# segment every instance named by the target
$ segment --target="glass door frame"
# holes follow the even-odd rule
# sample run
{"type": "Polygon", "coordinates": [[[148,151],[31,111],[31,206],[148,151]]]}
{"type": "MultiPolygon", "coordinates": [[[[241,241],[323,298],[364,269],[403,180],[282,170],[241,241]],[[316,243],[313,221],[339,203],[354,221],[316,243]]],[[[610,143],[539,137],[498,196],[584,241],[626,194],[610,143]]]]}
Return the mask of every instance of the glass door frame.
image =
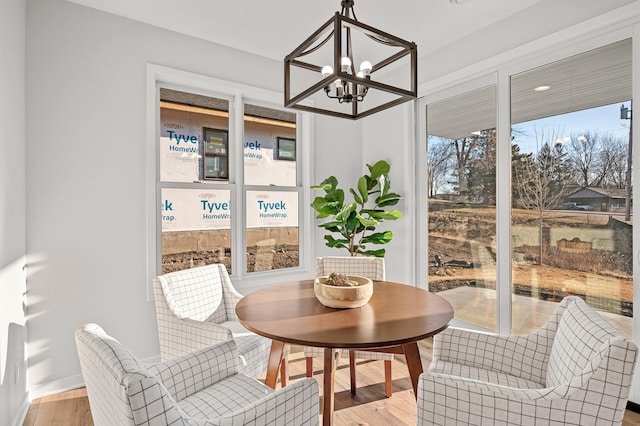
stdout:
{"type": "MultiPolygon", "coordinates": [[[[640,70],[640,22],[625,23],[622,19],[620,26],[610,31],[603,30],[612,22],[602,23],[602,32],[593,31],[587,35],[583,30],[566,31],[561,40],[547,41],[545,46],[526,46],[518,50],[518,55],[506,55],[489,65],[483,62],[484,69],[474,73],[467,70],[467,79],[460,72],[433,82],[419,90],[426,95],[418,99],[416,110],[416,130],[417,134],[416,155],[417,185],[419,197],[416,210],[418,238],[417,259],[426,259],[416,265],[417,281],[422,288],[428,289],[426,260],[428,256],[427,234],[428,222],[426,183],[426,148],[427,134],[426,109],[430,103],[446,99],[491,84],[496,84],[497,94],[497,132],[496,175],[502,177],[509,176],[509,179],[496,179],[496,217],[497,221],[496,238],[497,310],[497,333],[501,335],[511,335],[512,311],[511,230],[511,103],[510,82],[513,75],[628,38],[632,38],[632,69],[640,70]]],[[[640,306],[640,225],[633,228],[633,301],[635,306],[640,306]]],[[[640,367],[637,363],[629,401],[640,404],[640,367]]],[[[640,73],[635,71],[632,75],[632,99],[640,100],[640,73]]],[[[633,340],[640,344],[640,314],[633,316],[633,340]]],[[[633,187],[640,188],[640,170],[637,166],[632,178],[633,187]]],[[[633,164],[640,165],[640,149],[637,142],[632,157],[633,164]]],[[[633,140],[640,141],[640,125],[633,127],[633,140]]],[[[640,217],[640,203],[634,203],[632,211],[634,216],[640,217]]],[[[474,329],[471,325],[453,321],[452,326],[474,329]]]]}

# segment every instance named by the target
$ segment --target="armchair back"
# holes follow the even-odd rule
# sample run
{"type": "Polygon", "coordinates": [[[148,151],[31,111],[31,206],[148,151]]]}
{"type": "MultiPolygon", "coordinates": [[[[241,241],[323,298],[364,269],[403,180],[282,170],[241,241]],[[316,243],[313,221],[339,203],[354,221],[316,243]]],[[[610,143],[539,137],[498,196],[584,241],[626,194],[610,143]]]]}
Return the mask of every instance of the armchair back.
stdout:
{"type": "Polygon", "coordinates": [[[127,391],[127,384],[135,376],[146,377],[145,368],[132,354],[115,339],[107,335],[101,327],[95,324],[86,324],[76,329],[75,338],[82,372],[87,390],[93,420],[96,425],[116,424],[126,426],[135,424],[132,410],[127,391]]]}
{"type": "Polygon", "coordinates": [[[546,379],[546,386],[551,387],[572,381],[579,377],[581,381],[589,379],[596,369],[601,368],[609,374],[620,374],[621,389],[628,391],[632,375],[637,349],[635,345],[620,332],[593,310],[579,297],[565,297],[566,307],[561,314],[556,333],[550,353],[546,379]]]}
{"type": "Polygon", "coordinates": [[[214,264],[205,266],[182,270],[158,276],[154,278],[161,286],[163,294],[169,309],[179,318],[218,323],[235,319],[234,302],[228,303],[232,295],[225,294],[225,288],[232,285],[225,266],[221,264],[214,264]]]}

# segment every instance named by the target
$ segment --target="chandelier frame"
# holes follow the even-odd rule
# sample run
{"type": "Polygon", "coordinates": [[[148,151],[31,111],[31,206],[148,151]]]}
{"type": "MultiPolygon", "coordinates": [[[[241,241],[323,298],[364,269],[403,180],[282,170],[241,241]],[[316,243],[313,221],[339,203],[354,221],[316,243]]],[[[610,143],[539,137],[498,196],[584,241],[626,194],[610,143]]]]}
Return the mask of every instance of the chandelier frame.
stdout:
{"type": "MultiPolygon", "coordinates": [[[[348,15],[353,6],[352,0],[350,6],[338,12],[289,54],[284,58],[284,103],[285,107],[356,120],[394,106],[417,98],[417,45],[413,43],[367,25],[348,15]],[[328,87],[337,80],[350,84],[354,94],[358,94],[359,86],[366,94],[371,87],[398,97],[364,111],[360,106],[364,97],[345,101],[351,104],[351,112],[347,113],[309,105],[301,102],[319,91],[324,90],[328,93],[328,87]],[[399,51],[372,65],[369,77],[358,77],[355,73],[352,59],[349,73],[341,70],[341,60],[343,56],[352,57],[350,30],[360,31],[375,42],[399,48],[399,51]],[[320,73],[323,67],[300,59],[304,56],[317,50],[329,41],[333,36],[333,72],[299,93],[292,96],[291,84],[292,66],[320,73]],[[408,55],[410,63],[409,90],[383,83],[373,79],[374,73],[408,55]],[[342,51],[343,37],[342,28],[346,28],[346,37],[347,55],[342,51]]],[[[336,101],[335,105],[342,105],[342,101],[336,101]]]]}

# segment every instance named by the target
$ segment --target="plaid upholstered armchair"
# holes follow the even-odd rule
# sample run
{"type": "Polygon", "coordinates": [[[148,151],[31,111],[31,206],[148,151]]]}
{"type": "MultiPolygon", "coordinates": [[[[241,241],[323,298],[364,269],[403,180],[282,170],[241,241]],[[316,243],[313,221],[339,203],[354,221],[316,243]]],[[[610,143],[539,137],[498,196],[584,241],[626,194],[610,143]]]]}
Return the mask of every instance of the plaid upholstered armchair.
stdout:
{"type": "Polygon", "coordinates": [[[623,418],[637,355],[637,346],[613,327],[578,297],[570,296],[563,300],[549,321],[535,332],[527,335],[502,337],[450,328],[434,337],[433,359],[429,371],[421,375],[418,387],[418,425],[460,425],[464,424],[519,425],[620,425],[623,418]]]}
{"type": "Polygon", "coordinates": [[[241,374],[235,342],[230,340],[163,362],[147,366],[140,362],[119,342],[106,334],[102,328],[95,324],[87,324],[76,329],[75,337],[82,372],[85,382],[94,424],[98,426],[111,425],[125,426],[136,425],[270,425],[274,424],[291,425],[319,425],[319,396],[317,381],[310,379],[299,380],[282,389],[275,391],[254,378],[241,374]]]}
{"type": "MultiPolygon", "coordinates": [[[[385,280],[385,264],[383,258],[371,257],[326,256],[316,258],[315,271],[315,277],[327,276],[334,272],[339,273],[363,276],[373,280],[385,280]]],[[[384,360],[385,372],[385,395],[389,398],[392,394],[392,375],[391,377],[392,365],[391,363],[394,358],[393,354],[377,352],[350,350],[348,351],[343,351],[343,355],[348,353],[350,365],[350,375],[351,391],[352,395],[356,395],[356,359],[377,360],[384,360]]],[[[324,352],[324,348],[308,347],[304,347],[304,353],[306,360],[306,376],[310,378],[313,374],[313,358],[323,356],[324,352]]]]}
{"type": "MultiPolygon", "coordinates": [[[[235,316],[235,306],[242,297],[234,288],[224,265],[220,264],[213,264],[165,274],[155,277],[153,281],[159,337],[161,359],[165,360],[186,354],[210,345],[232,339],[236,341],[238,352],[242,363],[241,372],[253,378],[264,373],[267,367],[271,340],[251,332],[240,325],[235,316]]],[[[282,375],[283,387],[286,383],[286,375],[282,375]]]]}

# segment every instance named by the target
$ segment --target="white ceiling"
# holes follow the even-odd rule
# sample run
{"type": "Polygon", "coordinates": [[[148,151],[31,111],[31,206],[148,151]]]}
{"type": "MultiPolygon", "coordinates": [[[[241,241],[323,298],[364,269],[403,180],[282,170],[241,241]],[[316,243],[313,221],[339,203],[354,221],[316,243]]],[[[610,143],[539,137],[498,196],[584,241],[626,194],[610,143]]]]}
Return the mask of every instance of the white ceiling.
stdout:
{"type": "MultiPolygon", "coordinates": [[[[68,0],[75,3],[118,15],[277,60],[281,60],[340,9],[340,0],[179,0],[68,0]]],[[[448,0],[356,0],[354,10],[359,21],[417,44],[419,55],[423,55],[507,18],[536,4],[554,0],[473,0],[461,5],[454,5],[448,0]]]]}

